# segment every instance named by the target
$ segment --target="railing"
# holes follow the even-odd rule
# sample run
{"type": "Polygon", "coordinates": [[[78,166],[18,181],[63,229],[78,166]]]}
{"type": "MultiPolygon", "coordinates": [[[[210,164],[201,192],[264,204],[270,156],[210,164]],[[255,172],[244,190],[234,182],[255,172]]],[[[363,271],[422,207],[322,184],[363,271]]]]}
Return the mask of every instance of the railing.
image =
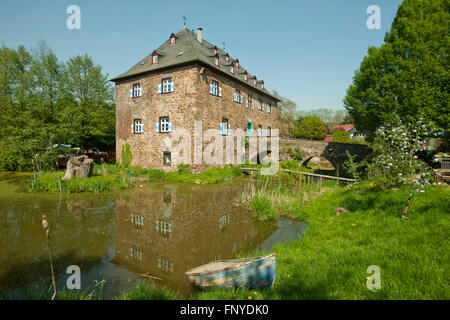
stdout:
{"type": "MultiPolygon", "coordinates": [[[[278,171],[290,173],[299,174],[309,177],[328,180],[335,180],[348,184],[356,183],[358,181],[354,179],[325,175],[310,173],[291,170],[285,169],[279,169],[278,171]]],[[[242,168],[241,170],[244,172],[258,172],[262,169],[256,168],[242,168]]]]}

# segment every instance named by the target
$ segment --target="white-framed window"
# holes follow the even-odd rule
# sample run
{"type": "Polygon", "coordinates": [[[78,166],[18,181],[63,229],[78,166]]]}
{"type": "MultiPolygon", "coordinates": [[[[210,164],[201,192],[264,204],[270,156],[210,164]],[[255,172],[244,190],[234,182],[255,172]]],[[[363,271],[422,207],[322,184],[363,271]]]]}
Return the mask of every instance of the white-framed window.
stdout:
{"type": "Polygon", "coordinates": [[[257,109],[259,110],[263,110],[263,104],[262,100],[258,100],[257,109]]]}
{"type": "Polygon", "coordinates": [[[272,107],[269,103],[267,106],[267,109],[268,113],[272,113],[272,107]]]}
{"type": "Polygon", "coordinates": [[[230,127],[228,122],[228,118],[222,118],[219,128],[219,133],[223,135],[228,135],[230,131],[230,127]]]}
{"type": "Polygon", "coordinates": [[[144,131],[144,126],[141,121],[141,119],[135,119],[134,122],[134,133],[143,133],[144,131]]]}
{"type": "Polygon", "coordinates": [[[254,85],[256,86],[257,85],[257,81],[256,76],[253,81],[254,85]]]}
{"type": "Polygon", "coordinates": [[[245,81],[248,81],[248,75],[246,71],[244,75],[245,81]]]}
{"type": "Polygon", "coordinates": [[[163,166],[171,166],[171,152],[163,152],[163,166]]]}
{"type": "Polygon", "coordinates": [[[215,59],[215,63],[218,67],[219,65],[219,59],[216,55],[215,59]]]}
{"type": "Polygon", "coordinates": [[[226,54],[226,61],[229,62],[229,56],[230,55],[226,54]]]}
{"type": "Polygon", "coordinates": [[[270,138],[271,134],[271,127],[268,127],[267,132],[267,136],[269,136],[270,138]]]}
{"type": "Polygon", "coordinates": [[[159,126],[160,132],[168,132],[172,131],[170,129],[171,125],[169,121],[169,117],[160,117],[159,126]]]}
{"type": "Polygon", "coordinates": [[[166,93],[174,91],[173,90],[173,86],[174,88],[173,81],[172,83],[171,78],[166,78],[162,80],[162,93],[166,93]]]}
{"type": "Polygon", "coordinates": [[[234,66],[232,63],[230,66],[230,72],[234,74],[234,66]]]}
{"type": "Polygon", "coordinates": [[[242,97],[240,93],[240,90],[236,89],[233,97],[234,102],[241,103],[242,103],[242,97]]]}
{"type": "Polygon", "coordinates": [[[222,90],[220,90],[218,81],[212,80],[210,87],[210,93],[213,95],[219,96],[221,92],[220,91],[222,90]]]}
{"type": "Polygon", "coordinates": [[[154,53],[152,57],[152,64],[157,64],[158,62],[158,54],[154,53]]]}
{"type": "Polygon", "coordinates": [[[176,40],[174,35],[173,34],[170,38],[169,43],[170,45],[174,45],[176,40]]]}
{"type": "Polygon", "coordinates": [[[135,83],[137,84],[133,84],[133,88],[130,91],[130,97],[133,98],[139,97],[142,96],[142,88],[141,88],[139,83],[135,83]]]}
{"type": "Polygon", "coordinates": [[[264,133],[263,132],[262,125],[258,125],[257,135],[260,136],[264,133]]]}

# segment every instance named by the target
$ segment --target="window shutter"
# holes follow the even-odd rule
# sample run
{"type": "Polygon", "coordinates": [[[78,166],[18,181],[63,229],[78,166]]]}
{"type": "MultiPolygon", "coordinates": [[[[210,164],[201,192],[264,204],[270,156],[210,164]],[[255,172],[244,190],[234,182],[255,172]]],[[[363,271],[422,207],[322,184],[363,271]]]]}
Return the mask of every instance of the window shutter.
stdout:
{"type": "Polygon", "coordinates": [[[142,124],[141,127],[141,131],[144,132],[144,124],[142,124]]]}
{"type": "Polygon", "coordinates": [[[141,88],[139,88],[139,96],[142,96],[143,89],[141,88]]]}
{"type": "Polygon", "coordinates": [[[231,127],[232,126],[228,125],[227,135],[230,135],[231,133],[231,127]]]}
{"type": "Polygon", "coordinates": [[[249,105],[249,102],[247,100],[246,102],[246,106],[248,109],[249,105]]]}
{"type": "Polygon", "coordinates": [[[219,125],[219,134],[223,134],[223,125],[221,122],[219,125]]]}
{"type": "Polygon", "coordinates": [[[261,110],[264,111],[264,104],[261,104],[261,110]]]}
{"type": "Polygon", "coordinates": [[[171,82],[170,85],[170,92],[173,92],[174,90],[174,82],[171,82]]]}
{"type": "MultiPolygon", "coordinates": [[[[172,231],[172,225],[170,222],[168,225],[168,232],[171,233],[172,231]]],[[[170,265],[172,272],[173,270],[173,264],[170,265]]]]}
{"type": "Polygon", "coordinates": [[[131,125],[131,133],[134,133],[134,125],[131,125]]]}
{"type": "Polygon", "coordinates": [[[172,123],[169,123],[168,128],[168,132],[172,132],[173,128],[172,123]]]}
{"type": "Polygon", "coordinates": [[[133,95],[133,89],[131,89],[130,92],[130,94],[129,94],[132,99],[133,95]]]}
{"type": "Polygon", "coordinates": [[[157,92],[160,93],[162,93],[162,84],[159,84],[158,87],[157,91],[158,90],[157,92]]]}
{"type": "Polygon", "coordinates": [[[160,127],[159,123],[156,123],[155,126],[155,130],[156,132],[160,132],[160,127]]]}
{"type": "Polygon", "coordinates": [[[240,99],[239,102],[242,103],[243,102],[243,98],[242,95],[238,98],[240,99]]]}
{"type": "Polygon", "coordinates": [[[211,83],[209,86],[209,93],[212,94],[213,94],[213,86],[211,83]]]}
{"type": "Polygon", "coordinates": [[[219,87],[219,96],[222,96],[222,89],[223,88],[219,87]]]}

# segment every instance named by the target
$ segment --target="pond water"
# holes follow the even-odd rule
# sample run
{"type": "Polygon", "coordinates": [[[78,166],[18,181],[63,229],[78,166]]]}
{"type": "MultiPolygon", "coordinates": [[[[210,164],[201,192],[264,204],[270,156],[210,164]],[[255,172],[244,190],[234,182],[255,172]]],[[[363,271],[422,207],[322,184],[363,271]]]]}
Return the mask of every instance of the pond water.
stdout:
{"type": "Polygon", "coordinates": [[[9,298],[23,298],[24,287],[32,288],[44,282],[48,285],[51,281],[49,258],[45,234],[41,224],[42,215],[47,215],[51,231],[51,245],[53,253],[53,261],[58,288],[63,288],[69,276],[66,272],[67,266],[76,265],[81,269],[81,289],[93,288],[93,281],[105,279],[104,298],[117,296],[134,287],[137,281],[156,277],[155,283],[173,288],[186,296],[197,291],[188,281],[184,273],[190,269],[214,260],[235,258],[240,253],[249,253],[258,250],[270,250],[275,243],[299,238],[306,227],[305,223],[284,218],[274,222],[264,222],[256,219],[246,210],[235,203],[246,183],[245,179],[217,185],[207,185],[164,183],[147,183],[141,188],[116,192],[73,194],[27,193],[24,186],[31,176],[18,174],[0,174],[0,291],[9,298]]]}

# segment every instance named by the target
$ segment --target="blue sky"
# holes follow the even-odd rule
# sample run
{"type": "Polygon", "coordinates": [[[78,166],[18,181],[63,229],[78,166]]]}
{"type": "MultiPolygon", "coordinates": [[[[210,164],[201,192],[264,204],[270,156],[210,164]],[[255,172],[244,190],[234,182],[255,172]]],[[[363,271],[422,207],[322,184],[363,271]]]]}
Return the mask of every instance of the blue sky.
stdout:
{"type": "Polygon", "coordinates": [[[65,60],[72,56],[87,53],[112,77],[124,72],[159,46],[173,32],[177,32],[183,28],[183,16],[187,16],[187,27],[191,29],[203,28],[203,38],[220,47],[225,42],[227,51],[247,69],[265,82],[266,89],[273,89],[297,102],[300,111],[318,108],[341,108],[343,99],[354,74],[369,46],[382,45],[385,33],[389,30],[401,0],[320,0],[268,1],[262,0],[178,1],[130,0],[126,1],[100,0],[27,0],[11,0],[0,2],[0,40],[4,45],[12,47],[22,44],[28,47],[35,46],[38,40],[45,39],[60,60],[65,60]],[[81,30],[70,30],[66,28],[67,7],[73,4],[81,8],[81,30]],[[365,24],[369,15],[365,12],[369,5],[378,5],[381,10],[381,30],[369,30],[365,24]]]}

